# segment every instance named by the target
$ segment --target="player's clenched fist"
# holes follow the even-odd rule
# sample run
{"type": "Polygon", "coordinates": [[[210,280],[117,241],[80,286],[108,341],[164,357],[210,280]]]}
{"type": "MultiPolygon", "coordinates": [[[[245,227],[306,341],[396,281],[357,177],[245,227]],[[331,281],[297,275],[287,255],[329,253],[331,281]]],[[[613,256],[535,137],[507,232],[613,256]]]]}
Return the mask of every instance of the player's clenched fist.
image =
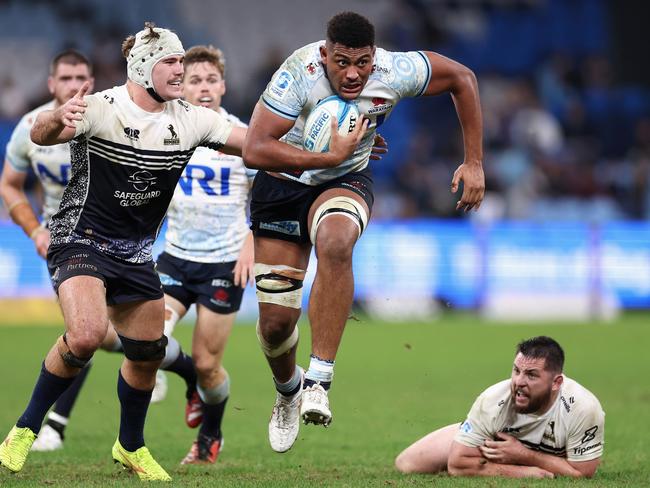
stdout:
{"type": "Polygon", "coordinates": [[[90,82],[86,81],[80,88],[78,92],[68,101],[56,110],[56,116],[65,127],[76,128],[75,121],[82,121],[82,114],[86,111],[87,103],[83,100],[90,87],[90,82]]]}

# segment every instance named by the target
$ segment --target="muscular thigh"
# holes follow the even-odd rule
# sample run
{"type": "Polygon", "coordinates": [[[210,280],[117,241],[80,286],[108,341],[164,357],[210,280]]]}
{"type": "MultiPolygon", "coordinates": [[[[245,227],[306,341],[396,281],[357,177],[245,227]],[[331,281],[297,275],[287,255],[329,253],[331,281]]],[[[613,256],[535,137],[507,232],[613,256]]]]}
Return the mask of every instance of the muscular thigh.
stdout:
{"type": "Polygon", "coordinates": [[[104,284],[102,280],[93,276],[73,276],[62,282],[58,288],[59,300],[68,331],[75,332],[106,331],[108,324],[107,310],[104,284]]]}
{"type": "Polygon", "coordinates": [[[159,339],[163,335],[164,321],[164,298],[153,300],[147,300],[115,305],[109,307],[109,317],[117,332],[121,335],[135,340],[146,341],[153,341],[159,339]]]}

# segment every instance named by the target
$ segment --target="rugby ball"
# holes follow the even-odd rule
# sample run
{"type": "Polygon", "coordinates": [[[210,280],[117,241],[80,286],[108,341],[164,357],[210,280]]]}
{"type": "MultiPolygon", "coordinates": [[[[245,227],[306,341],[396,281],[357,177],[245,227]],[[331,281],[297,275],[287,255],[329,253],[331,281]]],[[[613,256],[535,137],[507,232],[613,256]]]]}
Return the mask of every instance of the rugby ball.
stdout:
{"type": "Polygon", "coordinates": [[[322,99],[307,116],[303,130],[303,148],[312,152],[328,152],[331,135],[331,122],[332,118],[336,119],[338,124],[338,132],[344,136],[354,129],[359,119],[359,112],[356,104],[346,101],[335,95],[322,99]]]}

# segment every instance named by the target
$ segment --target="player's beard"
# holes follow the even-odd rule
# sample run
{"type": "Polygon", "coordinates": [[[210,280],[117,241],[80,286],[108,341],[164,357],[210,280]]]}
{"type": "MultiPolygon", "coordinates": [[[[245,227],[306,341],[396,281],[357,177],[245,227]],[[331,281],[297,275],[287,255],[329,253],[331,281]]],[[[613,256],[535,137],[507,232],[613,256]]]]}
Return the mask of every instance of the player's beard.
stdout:
{"type": "Polygon", "coordinates": [[[520,407],[516,404],[516,393],[519,388],[512,384],[511,389],[512,404],[516,412],[520,414],[528,414],[537,412],[546,407],[552,393],[552,385],[549,385],[548,389],[545,391],[535,395],[531,395],[530,391],[525,393],[528,400],[528,405],[520,407]]]}

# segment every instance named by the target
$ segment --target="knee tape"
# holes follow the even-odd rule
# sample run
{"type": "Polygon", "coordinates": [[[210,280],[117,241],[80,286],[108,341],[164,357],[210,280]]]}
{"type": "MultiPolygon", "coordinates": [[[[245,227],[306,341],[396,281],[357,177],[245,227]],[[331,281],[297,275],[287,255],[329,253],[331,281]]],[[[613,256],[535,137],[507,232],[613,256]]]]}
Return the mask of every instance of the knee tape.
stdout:
{"type": "Polygon", "coordinates": [[[263,303],[270,303],[286,307],[300,309],[302,301],[302,287],[306,271],[283,265],[269,265],[255,262],[254,269],[258,302],[263,303]]]}
{"type": "Polygon", "coordinates": [[[164,331],[164,335],[168,337],[172,335],[174,329],[179,319],[179,315],[174,309],[167,305],[165,305],[165,312],[164,331]]]}
{"type": "Polygon", "coordinates": [[[163,359],[168,341],[167,337],[164,334],[160,339],[152,341],[145,341],[132,339],[119,335],[121,341],[123,346],[125,357],[133,361],[157,361],[163,359]]]}
{"type": "Polygon", "coordinates": [[[342,196],[337,196],[326,201],[318,207],[314,214],[311,227],[310,236],[311,243],[315,246],[316,240],[317,230],[319,226],[326,217],[333,215],[341,215],[350,219],[358,226],[358,237],[360,237],[366,226],[368,221],[368,216],[363,205],[353,198],[342,196]]]}
{"type": "Polygon", "coordinates": [[[57,348],[60,355],[65,364],[69,367],[82,369],[87,365],[92,358],[92,355],[86,358],[82,358],[74,355],[68,346],[66,336],[65,334],[59,337],[57,341],[57,348]]]}
{"type": "Polygon", "coordinates": [[[290,350],[298,343],[299,337],[299,332],[297,324],[290,336],[286,338],[283,342],[277,345],[272,345],[265,340],[261,333],[260,326],[258,320],[256,327],[257,336],[264,354],[269,358],[275,358],[284,354],[290,350]]]}
{"type": "Polygon", "coordinates": [[[164,369],[168,367],[173,363],[174,363],[179,356],[181,351],[181,347],[178,341],[172,336],[166,336],[168,340],[168,343],[165,350],[165,355],[163,360],[159,367],[160,369],[164,369]]]}

